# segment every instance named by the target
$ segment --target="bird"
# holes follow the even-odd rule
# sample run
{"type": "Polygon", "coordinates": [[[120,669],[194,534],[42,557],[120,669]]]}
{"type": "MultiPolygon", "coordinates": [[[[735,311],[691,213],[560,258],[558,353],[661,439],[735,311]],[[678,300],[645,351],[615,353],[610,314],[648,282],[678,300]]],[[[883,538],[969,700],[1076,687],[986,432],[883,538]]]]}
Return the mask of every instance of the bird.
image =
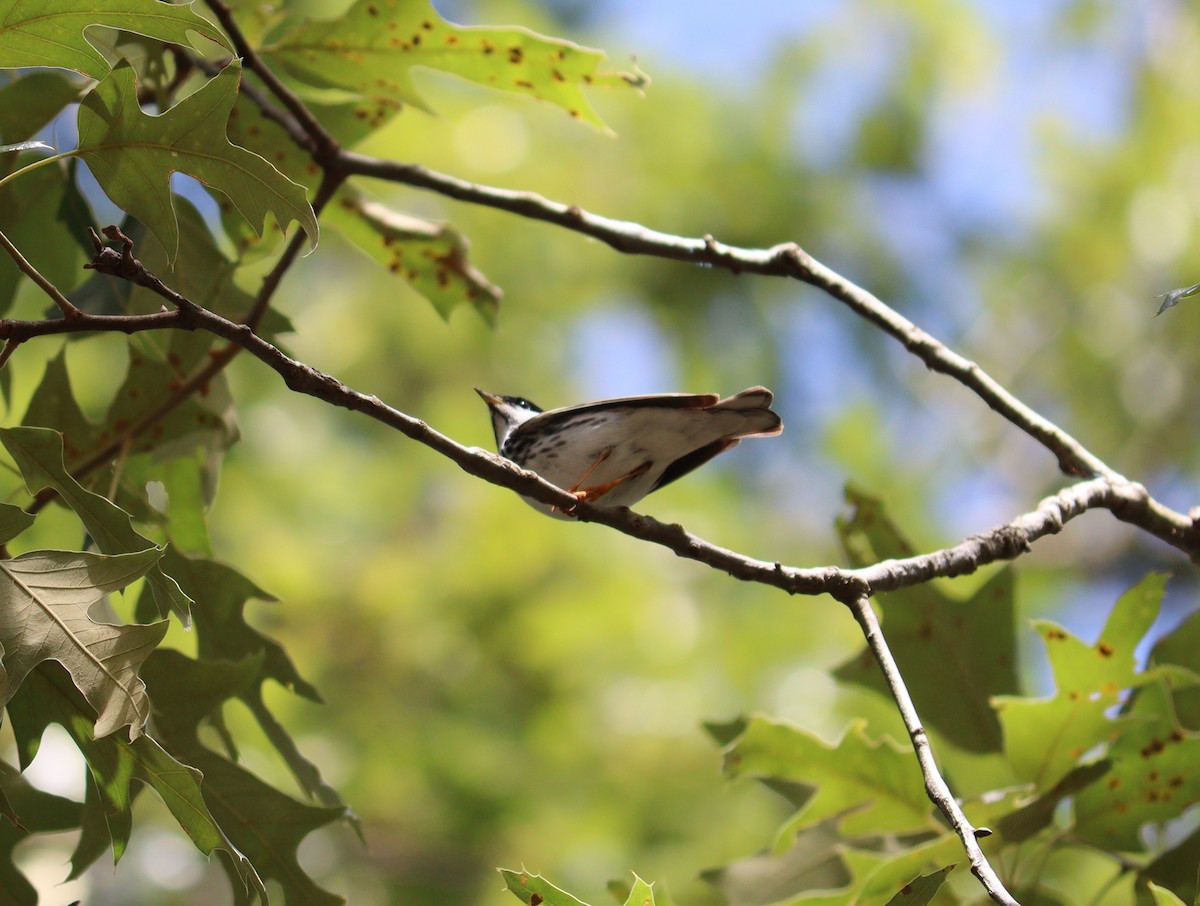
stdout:
{"type": "MultiPolygon", "coordinates": [[[[523,397],[498,395],[474,388],[488,406],[499,454],[586,502],[612,507],[630,507],[652,492],[684,476],[748,437],[778,436],[783,430],[782,418],[770,408],[774,395],[766,387],[754,386],[722,400],[717,394],[668,393],[608,399],[545,411],[523,397]]],[[[561,508],[523,497],[533,507],[558,518],[573,519],[573,507],[561,508]]]]}

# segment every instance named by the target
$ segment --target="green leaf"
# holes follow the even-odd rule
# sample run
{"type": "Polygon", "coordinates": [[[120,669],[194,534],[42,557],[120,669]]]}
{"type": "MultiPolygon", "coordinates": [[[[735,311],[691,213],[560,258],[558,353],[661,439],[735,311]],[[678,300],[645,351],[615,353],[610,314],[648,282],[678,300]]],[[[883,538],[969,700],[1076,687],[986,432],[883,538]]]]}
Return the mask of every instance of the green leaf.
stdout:
{"type": "Polygon", "coordinates": [[[258,233],[270,212],[281,225],[298,220],[314,248],[318,237],[318,224],[302,187],[288,179],[262,158],[228,142],[225,128],[238,91],[240,68],[236,60],[191,95],[157,117],[143,113],[138,104],[134,71],[125,63],[118,65],[80,104],[78,154],[86,161],[110,199],[144,224],[155,234],[173,261],[178,250],[179,230],[170,187],[170,174],[178,170],[221,192],[258,233]]]}
{"type": "Polygon", "coordinates": [[[21,533],[33,523],[34,517],[16,505],[0,503],[0,544],[6,544],[21,533]]]}
{"type": "Polygon", "coordinates": [[[345,189],[326,211],[326,222],[345,236],[361,250],[393,274],[405,280],[431,303],[444,319],[460,304],[469,304],[490,325],[494,326],[502,292],[468,261],[469,241],[455,228],[397,212],[364,197],[351,189],[345,189]]]}
{"type": "MultiPolygon", "coordinates": [[[[66,178],[64,167],[44,166],[24,174],[0,187],[0,228],[42,275],[66,294],[79,284],[86,273],[81,267],[89,258],[79,242],[86,239],[86,222],[80,215],[87,209],[73,180],[66,178]]],[[[8,254],[0,254],[0,313],[8,311],[22,275],[8,254]]],[[[30,162],[26,154],[17,158],[22,164],[30,162]]]]}
{"type": "Polygon", "coordinates": [[[66,347],[48,361],[41,380],[35,390],[21,423],[27,427],[52,429],[61,435],[64,462],[75,463],[86,457],[96,446],[99,429],[85,416],[76,399],[70,383],[66,362],[66,347]]]}
{"type": "Polygon", "coordinates": [[[1095,645],[1086,644],[1051,622],[1038,621],[1034,624],[1046,646],[1057,690],[1054,696],[1040,700],[1012,697],[997,697],[996,705],[1004,734],[1006,750],[1016,776],[1034,783],[1038,789],[1048,789],[1074,768],[1084,754],[1102,742],[1114,740],[1129,729],[1129,718],[1110,719],[1106,713],[1119,702],[1120,692],[1148,681],[1153,675],[1136,673],[1135,647],[1152,624],[1159,610],[1165,585],[1165,576],[1153,573],[1120,597],[1095,645]]]}
{"type": "MultiPolygon", "coordinates": [[[[1149,660],[1152,664],[1180,666],[1200,674],[1200,611],[1191,614],[1170,633],[1159,640],[1152,649],[1149,660]]],[[[1192,730],[1200,730],[1200,687],[1193,686],[1172,689],[1176,715],[1181,725],[1192,730]]]]}
{"type": "Polygon", "coordinates": [[[5,675],[0,675],[0,704],[7,703],[32,669],[45,660],[57,660],[69,671],[74,682],[97,713],[95,736],[102,737],[128,726],[131,741],[139,736],[150,713],[144,685],[136,673],[144,660],[165,635],[168,624],[118,626],[94,622],[88,616],[88,609],[105,595],[122,588],[146,574],[161,554],[154,548],[136,553],[114,556],[54,551],[31,552],[0,563],[0,647],[3,651],[5,675]]]}
{"type": "MultiPolygon", "coordinates": [[[[128,514],[103,497],[86,490],[67,473],[63,464],[63,444],[61,435],[48,428],[20,427],[11,429],[0,429],[0,440],[16,462],[30,492],[35,494],[45,487],[53,488],[62,500],[75,512],[100,550],[107,554],[119,554],[157,550],[154,544],[135,530],[130,521],[128,514]]],[[[160,614],[174,611],[184,624],[188,625],[191,600],[180,589],[177,583],[156,564],[145,577],[160,614]]]]}
{"type": "Polygon", "coordinates": [[[1139,870],[1139,880],[1147,880],[1166,887],[1175,892],[1188,903],[1195,903],[1200,891],[1200,828],[1189,834],[1186,838],[1159,855],[1152,861],[1139,870]]]}
{"type": "Polygon", "coordinates": [[[1200,774],[1194,769],[1200,758],[1200,735],[1180,729],[1171,711],[1169,694],[1164,682],[1155,682],[1140,688],[1129,712],[1128,730],[1110,748],[1108,754],[1114,764],[1103,782],[1089,786],[1076,797],[1074,835],[1082,842],[1110,850],[1133,851],[1143,849],[1139,831],[1145,823],[1171,821],[1200,800],[1200,774]]]}
{"type": "Polygon", "coordinates": [[[944,883],[948,874],[956,865],[948,865],[930,874],[918,876],[908,883],[887,902],[886,906],[926,906],[944,883]]]}
{"type": "Polygon", "coordinates": [[[855,879],[846,857],[846,840],[839,830],[843,816],[839,815],[799,831],[788,849],[781,853],[760,853],[702,873],[701,878],[716,887],[730,906],[759,906],[790,901],[808,892],[820,890],[832,891],[850,887],[855,879]]]}
{"type": "Polygon", "coordinates": [[[0,88],[0,140],[7,143],[18,142],[31,138],[64,109],[66,105],[77,99],[80,93],[80,87],[74,80],[59,72],[45,71],[34,71],[23,74],[0,88]]]}
{"type": "Polygon", "coordinates": [[[1110,759],[1100,760],[1074,768],[1049,790],[1004,816],[996,823],[996,828],[1003,836],[1006,842],[1022,842],[1050,826],[1059,803],[1064,799],[1077,793],[1103,778],[1113,765],[1110,759]]]}
{"type": "Polygon", "coordinates": [[[1152,895],[1154,900],[1155,906],[1186,906],[1185,901],[1170,890],[1150,882],[1148,889],[1152,895]]]}
{"type": "Polygon", "coordinates": [[[258,892],[265,904],[266,894],[260,878],[244,855],[233,845],[208,808],[201,788],[202,776],[196,769],[175,759],[157,741],[144,733],[131,743],[119,737],[94,738],[91,729],[93,714],[61,669],[48,663],[35,671],[9,707],[14,729],[21,747],[23,763],[29,762],[31,745],[50,722],[59,723],[72,738],[86,760],[105,810],[116,860],[125,852],[132,824],[131,807],[133,796],[132,780],[136,779],[153,789],[194,844],[206,856],[219,849],[228,855],[227,864],[232,865],[241,883],[258,892]]]}
{"type": "MultiPolygon", "coordinates": [[[[943,737],[969,752],[1000,751],[1002,743],[1000,725],[990,701],[993,695],[1017,692],[1013,572],[1005,567],[968,599],[953,598],[931,583],[878,595],[884,631],[924,725],[936,729],[943,737]]],[[[837,527],[847,553],[856,566],[911,554],[911,547],[886,515],[881,501],[849,486],[844,493],[855,509],[852,518],[839,518],[837,527]]],[[[838,667],[833,674],[844,682],[865,686],[891,699],[884,678],[870,651],[864,647],[860,655],[838,667]]]]}
{"type": "Polygon", "coordinates": [[[392,100],[429,110],[411,80],[410,68],[420,66],[443,71],[490,88],[517,93],[556,104],[573,116],[603,128],[603,123],[585,99],[584,86],[619,86],[641,89],[648,81],[643,74],[602,71],[605,54],[567,41],[541,36],[522,28],[462,27],[443,20],[427,0],[408,0],[402,4],[385,0],[360,0],[338,19],[309,21],[290,31],[266,56],[284,65],[293,75],[313,85],[351,90],[368,97],[392,100]]]}
{"type": "Polygon", "coordinates": [[[267,737],[282,757],[304,791],[325,805],[336,809],[354,821],[341,797],[322,777],[314,764],[304,757],[291,738],[266,707],[262,697],[262,684],[269,679],[312,701],[321,702],[316,689],[301,677],[282,647],[247,624],[244,615],[244,607],[251,599],[274,600],[237,571],[213,560],[185,557],[172,547],[164,555],[164,566],[196,601],[193,610],[200,654],[203,659],[239,662],[250,658],[258,667],[252,681],[238,692],[267,737]]]}
{"type": "Polygon", "coordinates": [[[655,899],[653,889],[653,885],[646,882],[635,874],[634,877],[634,883],[624,903],[624,906],[655,906],[655,899]]]}
{"type": "Polygon", "coordinates": [[[204,659],[240,661],[248,657],[262,657],[260,680],[272,679],[291,691],[314,702],[322,701],[316,689],[301,677],[282,646],[253,629],[245,620],[244,607],[253,599],[271,602],[277,600],[231,567],[213,560],[186,557],[170,546],[163,557],[164,568],[197,600],[194,613],[199,656],[204,659]]]}
{"type": "Polygon", "coordinates": [[[745,776],[802,782],[816,787],[816,793],[779,832],[780,845],[787,846],[796,831],[852,809],[857,810],[845,819],[844,829],[847,834],[921,831],[937,827],[930,817],[930,808],[913,751],[897,748],[887,740],[873,741],[865,736],[863,721],[854,722],[838,743],[832,746],[801,728],[759,716],[752,719],[745,732],[726,749],[724,771],[731,777],[745,776]]]}
{"type": "Polygon", "coordinates": [[[232,50],[223,33],[187,5],[174,5],[153,0],[92,0],[85,4],[72,0],[0,0],[0,68],[47,67],[71,69],[96,79],[102,79],[109,69],[107,61],[85,37],[85,31],[92,26],[105,26],[180,45],[187,45],[189,31],[198,34],[228,50],[232,50]]]}
{"type": "Polygon", "coordinates": [[[194,660],[172,650],[157,651],[146,667],[147,681],[152,692],[156,725],[161,741],[202,773],[204,801],[221,828],[263,876],[280,882],[288,902],[318,905],[343,903],[343,899],[317,886],[296,860],[297,847],[311,831],[347,816],[344,807],[321,807],[302,804],[282,794],[242,768],[208,749],[197,738],[198,722],[224,702],[254,685],[261,670],[262,656],[249,658],[239,663],[194,660]]]}
{"type": "Polygon", "coordinates": [[[585,906],[586,904],[564,891],[556,887],[539,875],[529,873],[524,870],[518,871],[506,869],[498,869],[505,883],[506,888],[518,898],[530,906],[585,906]]]}

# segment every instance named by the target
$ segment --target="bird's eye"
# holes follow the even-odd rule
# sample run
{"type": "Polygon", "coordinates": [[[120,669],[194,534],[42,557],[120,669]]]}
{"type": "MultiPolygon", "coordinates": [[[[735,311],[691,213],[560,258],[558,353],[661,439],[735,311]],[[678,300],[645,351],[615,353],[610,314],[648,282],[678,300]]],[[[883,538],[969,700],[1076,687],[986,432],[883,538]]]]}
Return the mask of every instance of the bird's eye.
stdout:
{"type": "Polygon", "coordinates": [[[527,399],[521,398],[515,398],[512,402],[517,406],[524,409],[535,412],[540,411],[537,406],[527,399]]]}

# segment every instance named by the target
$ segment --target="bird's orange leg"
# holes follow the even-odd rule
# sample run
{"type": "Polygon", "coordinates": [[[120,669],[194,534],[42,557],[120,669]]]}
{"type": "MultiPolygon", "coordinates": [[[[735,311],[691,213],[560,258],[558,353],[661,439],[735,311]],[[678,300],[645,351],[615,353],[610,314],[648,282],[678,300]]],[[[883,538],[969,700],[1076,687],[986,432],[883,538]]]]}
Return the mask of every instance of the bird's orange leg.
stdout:
{"type": "MultiPolygon", "coordinates": [[[[614,449],[610,447],[603,451],[600,455],[588,468],[581,477],[571,488],[567,489],[569,493],[574,494],[579,500],[587,499],[587,491],[579,492],[579,487],[598,467],[608,459],[614,449]]],[[[569,515],[573,508],[561,508],[556,506],[550,511],[555,512],[564,512],[569,515]]]]}
{"type": "Polygon", "coordinates": [[[645,462],[626,474],[605,484],[591,487],[583,490],[573,492],[581,499],[592,503],[622,483],[645,473],[650,467],[650,462],[645,462]]]}

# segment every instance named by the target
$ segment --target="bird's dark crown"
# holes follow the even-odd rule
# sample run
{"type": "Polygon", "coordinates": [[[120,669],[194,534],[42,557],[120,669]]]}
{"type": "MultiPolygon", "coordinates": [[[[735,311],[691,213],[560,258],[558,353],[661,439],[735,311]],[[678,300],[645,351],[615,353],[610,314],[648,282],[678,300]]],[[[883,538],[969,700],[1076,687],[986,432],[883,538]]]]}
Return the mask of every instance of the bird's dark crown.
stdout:
{"type": "Polygon", "coordinates": [[[540,413],[544,411],[543,409],[527,399],[521,397],[511,396],[501,396],[500,399],[506,403],[529,411],[535,413],[540,413]]]}

